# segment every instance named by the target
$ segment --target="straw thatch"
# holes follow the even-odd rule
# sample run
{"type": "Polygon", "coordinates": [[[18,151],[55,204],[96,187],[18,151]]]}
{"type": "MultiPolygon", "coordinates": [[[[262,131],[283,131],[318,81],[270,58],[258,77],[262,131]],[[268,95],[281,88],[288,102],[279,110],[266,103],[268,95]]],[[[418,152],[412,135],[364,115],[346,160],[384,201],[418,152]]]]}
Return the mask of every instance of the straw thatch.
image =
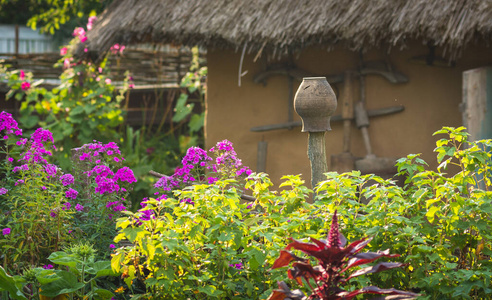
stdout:
{"type": "Polygon", "coordinates": [[[99,18],[94,27],[88,34],[88,41],[75,49],[76,55],[97,58],[117,43],[126,45],[139,42],[170,43],[218,48],[246,49],[256,54],[267,53],[276,55],[299,50],[311,45],[320,45],[328,47],[341,45],[355,51],[364,50],[373,47],[402,47],[409,39],[418,39],[444,49],[447,56],[453,58],[459,55],[465,46],[472,41],[488,44],[492,39],[492,0],[115,0],[99,18]],[[86,47],[90,50],[86,53],[82,50],[86,47]]]}

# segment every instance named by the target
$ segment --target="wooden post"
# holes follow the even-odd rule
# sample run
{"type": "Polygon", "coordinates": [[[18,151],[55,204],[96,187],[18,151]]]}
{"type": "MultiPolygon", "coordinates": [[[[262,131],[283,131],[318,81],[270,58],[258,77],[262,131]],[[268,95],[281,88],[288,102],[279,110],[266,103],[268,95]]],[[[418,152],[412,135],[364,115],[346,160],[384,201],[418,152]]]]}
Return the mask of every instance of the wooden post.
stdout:
{"type": "Polygon", "coordinates": [[[311,169],[311,184],[313,188],[320,182],[325,179],[324,175],[328,170],[326,157],[325,142],[325,132],[308,132],[308,157],[310,161],[311,169]]]}
{"type": "Polygon", "coordinates": [[[267,151],[268,143],[265,141],[260,141],[258,142],[257,151],[257,167],[256,171],[259,172],[264,172],[266,171],[266,167],[267,151]]]}

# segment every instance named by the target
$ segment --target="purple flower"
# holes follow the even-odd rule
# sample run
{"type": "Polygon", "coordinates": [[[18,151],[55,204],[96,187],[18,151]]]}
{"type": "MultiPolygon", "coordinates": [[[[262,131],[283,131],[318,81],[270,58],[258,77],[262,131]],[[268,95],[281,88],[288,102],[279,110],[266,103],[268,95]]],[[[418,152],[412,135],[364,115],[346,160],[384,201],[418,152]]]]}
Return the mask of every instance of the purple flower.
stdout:
{"type": "Polygon", "coordinates": [[[16,145],[19,146],[24,146],[27,142],[28,140],[25,138],[21,138],[20,140],[16,142],[16,145]]]}
{"type": "Polygon", "coordinates": [[[3,195],[7,193],[8,191],[8,189],[2,187],[1,189],[0,187],[0,195],[3,195]]]}
{"type": "Polygon", "coordinates": [[[87,153],[83,153],[79,156],[79,160],[82,161],[83,161],[87,158],[89,158],[89,161],[90,159],[89,157],[91,156],[87,153]]]}
{"type": "Polygon", "coordinates": [[[115,177],[115,178],[125,182],[132,183],[136,182],[137,180],[134,175],[133,171],[129,168],[127,167],[123,167],[116,172],[115,177]]]}
{"type": "Polygon", "coordinates": [[[185,203],[193,205],[196,204],[189,198],[184,199],[180,200],[180,203],[185,203]]]}
{"type": "Polygon", "coordinates": [[[236,173],[237,176],[239,176],[243,174],[244,173],[249,176],[252,172],[248,167],[244,167],[242,168],[238,171],[236,173]]]}
{"type": "Polygon", "coordinates": [[[69,210],[71,206],[71,203],[69,202],[67,202],[62,205],[65,207],[62,207],[62,210],[69,210]]]}
{"type": "Polygon", "coordinates": [[[74,176],[70,174],[65,174],[59,177],[62,182],[63,186],[67,186],[73,184],[74,182],[74,176]]]}
{"type": "Polygon", "coordinates": [[[108,246],[112,249],[116,248],[117,247],[113,244],[111,244],[108,246]]]}
{"type": "Polygon", "coordinates": [[[229,264],[229,266],[234,268],[238,270],[240,270],[244,268],[243,264],[241,262],[237,264],[229,264]]]}
{"type": "Polygon", "coordinates": [[[154,214],[153,210],[149,209],[150,210],[139,210],[140,213],[142,213],[142,216],[138,219],[142,221],[147,221],[153,218],[154,214]]]}
{"type": "Polygon", "coordinates": [[[5,130],[5,133],[8,135],[13,133],[14,134],[18,136],[22,134],[22,130],[18,128],[18,124],[14,119],[11,114],[4,111],[0,112],[0,132],[5,130]]]}
{"type": "Polygon", "coordinates": [[[53,265],[49,264],[48,265],[44,265],[43,268],[46,269],[52,269],[55,267],[53,265]]]}
{"type": "Polygon", "coordinates": [[[76,199],[77,195],[78,195],[78,191],[75,190],[71,188],[70,189],[66,191],[65,196],[68,198],[72,199],[76,199]]]}
{"type": "Polygon", "coordinates": [[[155,199],[159,201],[167,199],[169,197],[165,194],[160,195],[158,198],[155,199]]]}
{"type": "Polygon", "coordinates": [[[77,211],[81,211],[85,208],[80,204],[76,204],[75,208],[77,211]]]}
{"type": "Polygon", "coordinates": [[[46,190],[47,189],[46,186],[42,186],[41,188],[42,190],[46,190]]]}
{"type": "Polygon", "coordinates": [[[119,204],[115,206],[114,205],[113,209],[115,212],[120,211],[126,210],[126,207],[124,205],[120,204],[119,204]]]}
{"type": "Polygon", "coordinates": [[[16,181],[15,186],[20,185],[18,184],[23,184],[24,182],[24,180],[20,179],[16,181]]]}
{"type": "Polygon", "coordinates": [[[2,230],[2,234],[5,236],[10,234],[11,232],[11,228],[5,228],[2,230]]]}
{"type": "Polygon", "coordinates": [[[50,213],[50,216],[53,218],[57,216],[57,213],[56,212],[52,210],[50,213]]]}
{"type": "Polygon", "coordinates": [[[95,192],[100,194],[117,192],[120,188],[118,184],[116,184],[112,178],[100,176],[96,176],[96,183],[97,185],[95,189],[95,192]]]}
{"type": "MultiPolygon", "coordinates": [[[[20,160],[28,162],[37,163],[41,163],[48,164],[44,156],[50,156],[52,155],[51,151],[46,150],[44,144],[45,142],[49,142],[53,143],[53,139],[52,134],[50,131],[42,129],[43,128],[38,128],[31,136],[30,140],[29,147],[26,152],[22,153],[20,160]]],[[[27,140],[26,141],[22,140],[18,145],[25,145],[27,140]]]]}
{"type": "Polygon", "coordinates": [[[7,159],[11,164],[14,160],[12,157],[8,157],[7,159]]]}
{"type": "Polygon", "coordinates": [[[214,177],[209,177],[208,176],[207,181],[209,184],[215,184],[213,183],[217,182],[218,178],[214,177]]]}
{"type": "Polygon", "coordinates": [[[29,170],[29,166],[26,164],[22,164],[24,165],[14,167],[13,170],[14,173],[16,173],[22,170],[23,171],[27,171],[29,170]]]}
{"type": "Polygon", "coordinates": [[[57,169],[56,165],[52,164],[49,164],[44,167],[44,168],[46,172],[49,176],[53,176],[57,173],[57,169]]]}

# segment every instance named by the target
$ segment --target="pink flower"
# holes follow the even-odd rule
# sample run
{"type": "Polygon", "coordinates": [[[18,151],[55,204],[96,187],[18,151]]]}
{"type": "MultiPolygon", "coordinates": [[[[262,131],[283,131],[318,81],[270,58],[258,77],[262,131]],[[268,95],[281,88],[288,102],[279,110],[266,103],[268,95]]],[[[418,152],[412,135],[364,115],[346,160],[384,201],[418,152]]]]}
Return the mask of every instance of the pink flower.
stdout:
{"type": "Polygon", "coordinates": [[[76,204],[75,208],[77,211],[81,211],[85,208],[80,204],[76,204]]]}
{"type": "Polygon", "coordinates": [[[83,43],[87,41],[87,37],[85,36],[79,36],[79,40],[83,43]]]}
{"type": "Polygon", "coordinates": [[[113,244],[111,244],[108,246],[112,249],[116,248],[117,247],[113,244]]]}
{"type": "Polygon", "coordinates": [[[124,45],[116,44],[114,44],[110,49],[110,51],[114,54],[116,54],[120,53],[120,54],[124,51],[125,47],[124,45]]]}
{"type": "Polygon", "coordinates": [[[97,19],[96,16],[92,16],[88,18],[87,30],[89,31],[92,30],[93,26],[93,24],[96,20],[97,19]]]}
{"type": "Polygon", "coordinates": [[[25,78],[25,72],[22,70],[20,70],[19,80],[20,78],[20,80],[24,80],[25,78]]]}
{"type": "Polygon", "coordinates": [[[88,48],[84,48],[84,52],[87,53],[88,52],[88,48]]]}
{"type": "Polygon", "coordinates": [[[111,79],[110,78],[106,78],[105,81],[105,83],[109,85],[110,83],[111,85],[111,79]]]}
{"type": "Polygon", "coordinates": [[[74,29],[73,36],[78,36],[76,37],[85,36],[85,32],[86,33],[84,29],[82,27],[78,27],[74,29]]]}
{"type": "Polygon", "coordinates": [[[60,54],[62,56],[63,56],[67,54],[67,47],[63,47],[62,49],[61,47],[60,54]]]}
{"type": "Polygon", "coordinates": [[[28,90],[30,87],[30,83],[28,82],[23,82],[21,85],[21,89],[24,91],[28,90]]]}

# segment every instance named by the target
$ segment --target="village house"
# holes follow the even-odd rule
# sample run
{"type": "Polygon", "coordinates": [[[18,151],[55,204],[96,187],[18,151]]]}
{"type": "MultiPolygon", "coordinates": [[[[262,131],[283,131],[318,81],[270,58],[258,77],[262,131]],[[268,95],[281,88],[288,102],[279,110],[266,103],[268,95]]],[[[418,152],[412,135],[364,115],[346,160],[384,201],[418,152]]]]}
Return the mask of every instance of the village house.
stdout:
{"type": "MultiPolygon", "coordinates": [[[[391,0],[372,1],[362,0],[260,0],[201,0],[189,1],[167,0],[117,0],[99,17],[85,43],[74,50],[77,55],[99,60],[115,43],[126,45],[142,43],[173,44],[191,46],[197,45],[207,50],[207,64],[208,68],[205,131],[206,148],[225,138],[232,141],[238,154],[252,169],[269,173],[276,184],[284,174],[302,174],[307,182],[310,176],[306,133],[301,132],[300,119],[292,109],[294,95],[303,77],[326,76],[338,98],[338,106],[331,123],[332,130],[325,135],[329,169],[343,171],[336,158],[344,152],[356,160],[362,159],[372,152],[376,158],[399,158],[411,153],[422,153],[422,158],[435,167],[437,163],[433,151],[437,137],[431,135],[443,126],[469,126],[474,138],[492,137],[492,69],[486,67],[492,65],[492,2],[488,0],[431,0],[421,1],[391,0]],[[354,120],[357,106],[369,114],[369,127],[358,125],[354,120]],[[364,143],[363,128],[367,128],[368,143],[364,143]],[[342,111],[344,105],[350,109],[342,111]]],[[[382,166],[380,172],[388,171],[382,166]]]]}

